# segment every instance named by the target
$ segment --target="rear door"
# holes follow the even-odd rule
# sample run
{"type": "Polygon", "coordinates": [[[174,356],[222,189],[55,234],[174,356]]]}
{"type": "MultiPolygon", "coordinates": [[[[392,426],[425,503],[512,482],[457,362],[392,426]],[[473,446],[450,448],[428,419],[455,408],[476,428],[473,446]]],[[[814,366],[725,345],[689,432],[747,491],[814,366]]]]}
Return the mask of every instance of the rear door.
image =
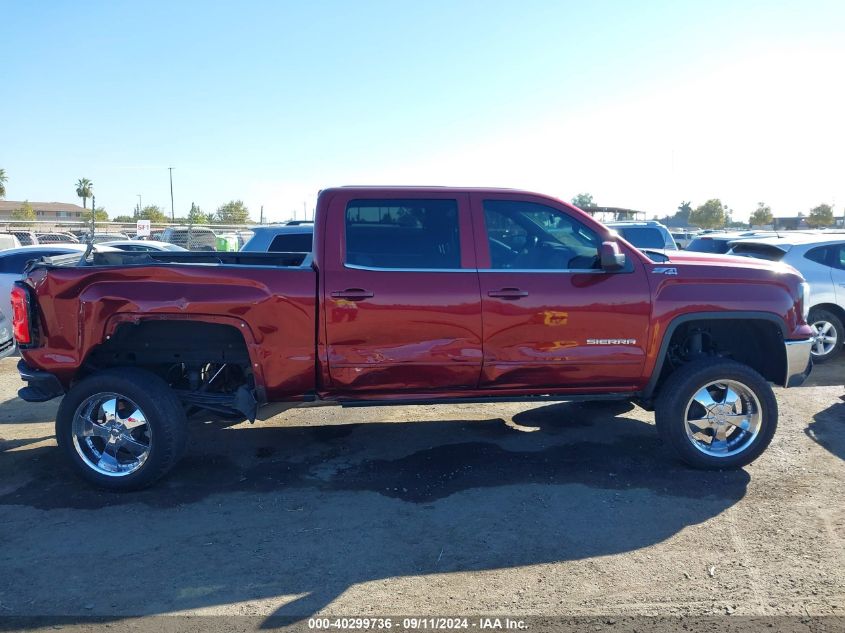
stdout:
{"type": "Polygon", "coordinates": [[[404,193],[387,192],[362,196],[360,192],[338,190],[330,201],[325,233],[324,290],[326,352],[331,386],[335,392],[388,392],[392,394],[477,388],[481,369],[481,307],[468,196],[444,192],[404,193]]]}
{"type": "Polygon", "coordinates": [[[483,309],[484,359],[481,387],[507,389],[548,388],[582,390],[616,388],[630,391],[643,373],[650,308],[650,294],[643,265],[629,252],[626,272],[604,272],[597,259],[602,236],[577,218],[574,212],[542,197],[535,200],[497,195],[472,194],[479,273],[483,309]]]}

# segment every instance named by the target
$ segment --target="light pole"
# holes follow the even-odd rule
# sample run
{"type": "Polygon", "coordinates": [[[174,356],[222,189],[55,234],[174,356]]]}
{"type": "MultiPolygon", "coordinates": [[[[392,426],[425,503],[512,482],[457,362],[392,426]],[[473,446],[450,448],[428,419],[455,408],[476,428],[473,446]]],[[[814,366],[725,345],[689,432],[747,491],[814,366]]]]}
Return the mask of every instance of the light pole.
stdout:
{"type": "Polygon", "coordinates": [[[169,166],[170,183],[171,205],[171,218],[172,222],[175,222],[174,199],[173,196],[173,187],[172,172],[173,168],[169,166]]]}
{"type": "Polygon", "coordinates": [[[142,203],[142,198],[141,194],[136,194],[139,199],[138,211],[136,215],[136,219],[139,216],[143,208],[142,203]]]}

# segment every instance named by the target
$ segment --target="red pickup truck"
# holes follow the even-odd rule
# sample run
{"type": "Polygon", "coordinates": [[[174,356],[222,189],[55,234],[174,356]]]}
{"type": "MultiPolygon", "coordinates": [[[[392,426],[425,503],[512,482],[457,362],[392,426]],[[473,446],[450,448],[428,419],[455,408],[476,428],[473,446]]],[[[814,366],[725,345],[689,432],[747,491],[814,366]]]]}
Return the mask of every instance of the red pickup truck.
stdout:
{"type": "Polygon", "coordinates": [[[675,252],[640,252],[582,211],[557,199],[522,191],[490,189],[343,187],[322,191],[317,203],[313,253],[99,253],[57,257],[32,263],[13,291],[14,331],[21,350],[20,375],[29,384],[18,393],[26,401],[43,401],[63,395],[56,422],[57,443],[83,478],[110,489],[132,489],[150,484],[172,467],[184,450],[189,417],[210,416],[255,420],[301,403],[335,403],[348,406],[395,404],[600,399],[628,399],[655,411],[656,427],[675,452],[693,467],[721,469],[744,466],[762,453],[774,434],[779,413],[771,385],[798,386],[809,373],[812,332],[806,322],[807,286],[794,269],[757,260],[675,252]]]}

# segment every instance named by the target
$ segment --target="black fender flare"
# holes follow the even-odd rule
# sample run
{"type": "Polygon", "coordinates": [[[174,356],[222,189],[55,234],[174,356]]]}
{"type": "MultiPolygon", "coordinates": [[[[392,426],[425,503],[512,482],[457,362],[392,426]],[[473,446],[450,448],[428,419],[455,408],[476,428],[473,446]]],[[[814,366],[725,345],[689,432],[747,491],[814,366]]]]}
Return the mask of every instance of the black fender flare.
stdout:
{"type": "MultiPolygon", "coordinates": [[[[649,404],[654,396],[659,378],[662,372],[666,358],[669,344],[676,329],[686,323],[702,320],[761,320],[769,322],[777,326],[784,340],[789,336],[785,321],[774,313],[759,311],[721,311],[719,312],[695,312],[683,314],[676,317],[670,322],[663,336],[655,365],[650,378],[640,396],[640,400],[645,404],[649,404]]],[[[784,349],[784,364],[786,359],[784,349]]]]}

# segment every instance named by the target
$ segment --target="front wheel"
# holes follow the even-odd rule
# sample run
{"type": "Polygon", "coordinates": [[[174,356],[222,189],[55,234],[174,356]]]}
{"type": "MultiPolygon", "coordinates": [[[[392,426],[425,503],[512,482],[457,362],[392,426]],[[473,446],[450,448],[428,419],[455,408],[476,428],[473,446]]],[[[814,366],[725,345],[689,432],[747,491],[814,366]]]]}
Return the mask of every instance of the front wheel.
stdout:
{"type": "Polygon", "coordinates": [[[186,445],[187,423],[183,407],[170,387],[159,377],[149,372],[134,368],[121,368],[102,371],[87,377],[72,387],[61,402],[56,419],[56,436],[59,447],[82,478],[100,487],[118,491],[139,489],[150,485],[166,473],[180,458],[186,445]]]}
{"type": "Polygon", "coordinates": [[[777,427],[778,413],[777,402],[772,388],[762,376],[751,368],[736,362],[722,359],[706,359],[682,365],[668,378],[662,387],[655,406],[655,421],[661,437],[683,460],[693,467],[714,470],[740,468],[755,460],[769,445],[777,427]]]}

